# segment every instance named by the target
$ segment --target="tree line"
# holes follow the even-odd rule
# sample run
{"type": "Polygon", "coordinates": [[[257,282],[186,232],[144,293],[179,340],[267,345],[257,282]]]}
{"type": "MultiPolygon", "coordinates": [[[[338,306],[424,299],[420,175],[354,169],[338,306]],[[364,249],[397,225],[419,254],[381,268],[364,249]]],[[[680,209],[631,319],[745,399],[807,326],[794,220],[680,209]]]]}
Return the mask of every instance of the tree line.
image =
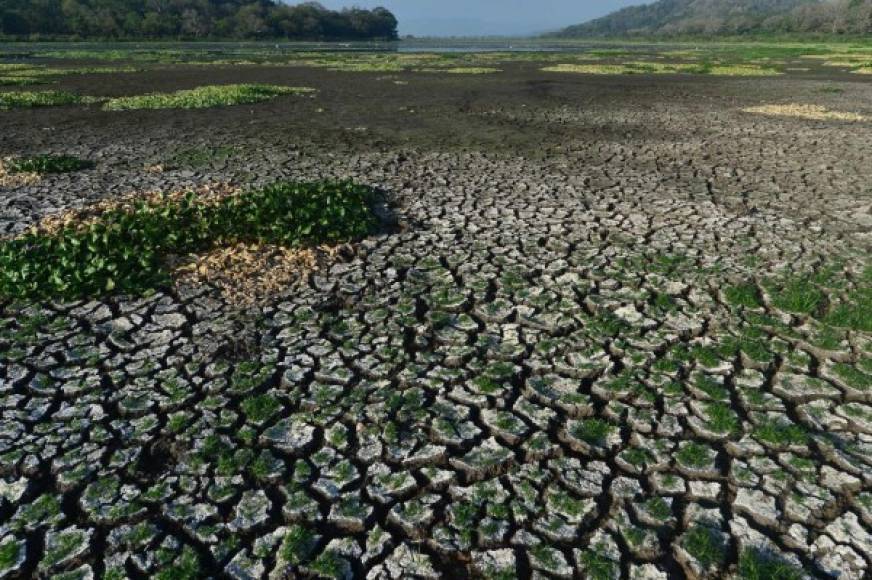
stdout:
{"type": "Polygon", "coordinates": [[[300,40],[393,40],[397,38],[397,18],[385,8],[369,10],[356,8],[334,11],[314,2],[289,5],[271,0],[0,0],[0,34],[7,37],[51,37],[78,39],[285,39],[300,40]]]}
{"type": "Polygon", "coordinates": [[[692,35],[789,34],[794,33],[843,34],[861,35],[872,34],[872,0],[660,0],[651,4],[626,8],[600,19],[567,28],[556,35],[567,37],[653,35],[681,36],[692,35]]]}

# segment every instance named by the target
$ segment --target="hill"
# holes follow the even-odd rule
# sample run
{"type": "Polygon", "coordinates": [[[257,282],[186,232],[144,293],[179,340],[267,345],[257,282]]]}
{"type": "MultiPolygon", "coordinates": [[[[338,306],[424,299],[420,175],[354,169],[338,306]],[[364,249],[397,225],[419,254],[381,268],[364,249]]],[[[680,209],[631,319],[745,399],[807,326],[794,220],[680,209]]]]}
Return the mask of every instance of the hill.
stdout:
{"type": "Polygon", "coordinates": [[[397,38],[397,21],[393,14],[384,8],[369,10],[355,8],[339,11],[328,10],[314,1],[291,6],[271,0],[0,0],[0,35],[8,37],[63,37],[85,39],[190,39],[213,38],[238,39],[281,38],[296,40],[364,40],[379,39],[392,40],[397,38]]]}
{"type": "Polygon", "coordinates": [[[555,34],[560,37],[652,36],[703,35],[731,35],[781,33],[794,33],[863,34],[872,33],[872,0],[660,0],[650,4],[622,9],[602,18],[567,28],[555,34]]]}

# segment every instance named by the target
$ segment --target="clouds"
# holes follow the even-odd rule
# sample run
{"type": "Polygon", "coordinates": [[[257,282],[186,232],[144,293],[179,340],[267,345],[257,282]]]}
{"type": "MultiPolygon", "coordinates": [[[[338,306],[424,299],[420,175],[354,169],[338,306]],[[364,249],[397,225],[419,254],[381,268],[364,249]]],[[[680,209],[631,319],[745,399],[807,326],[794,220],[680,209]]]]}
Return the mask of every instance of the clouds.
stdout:
{"type": "Polygon", "coordinates": [[[413,34],[419,36],[521,35],[538,33],[561,28],[603,15],[625,6],[644,3],[644,0],[538,0],[534,2],[530,0],[322,0],[323,4],[331,8],[338,8],[356,5],[367,7],[382,5],[394,12],[400,22],[400,34],[413,34]]]}

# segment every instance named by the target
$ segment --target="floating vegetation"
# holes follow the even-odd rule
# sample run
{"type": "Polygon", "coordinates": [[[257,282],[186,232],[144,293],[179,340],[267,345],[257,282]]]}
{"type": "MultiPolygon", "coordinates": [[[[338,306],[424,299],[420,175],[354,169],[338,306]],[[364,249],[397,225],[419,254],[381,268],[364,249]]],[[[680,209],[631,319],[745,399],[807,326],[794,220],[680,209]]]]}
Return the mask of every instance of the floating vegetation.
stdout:
{"type": "Polygon", "coordinates": [[[85,104],[95,102],[93,98],[80,96],[73,93],[62,91],[39,91],[35,92],[25,91],[20,92],[8,92],[0,93],[0,109],[28,108],[58,106],[76,104],[85,104]]]}
{"type": "Polygon", "coordinates": [[[106,111],[117,111],[151,109],[196,109],[258,103],[271,100],[282,95],[298,95],[314,93],[315,89],[304,87],[295,87],[255,84],[240,84],[236,85],[226,85],[206,86],[169,93],[160,93],[111,99],[102,106],[106,111]]]}

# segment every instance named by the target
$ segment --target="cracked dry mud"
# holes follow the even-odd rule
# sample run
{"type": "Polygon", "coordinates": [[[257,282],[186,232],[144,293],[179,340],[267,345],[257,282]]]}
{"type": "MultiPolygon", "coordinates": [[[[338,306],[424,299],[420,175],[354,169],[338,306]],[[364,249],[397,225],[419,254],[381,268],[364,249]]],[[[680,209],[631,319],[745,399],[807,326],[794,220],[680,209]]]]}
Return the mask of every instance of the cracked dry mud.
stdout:
{"type": "Polygon", "coordinates": [[[3,193],[4,231],[12,232],[69,205],[126,191],[224,179],[351,177],[384,188],[401,227],[358,243],[355,254],[307,278],[262,306],[239,310],[210,288],[182,287],[145,298],[3,306],[0,383],[0,577],[356,577],[717,578],[738,576],[743,560],[773,563],[796,577],[862,579],[872,568],[872,335],[829,328],[812,316],[789,311],[768,281],[775,273],[823,272],[837,263],[838,281],[821,290],[831,302],[862,283],[870,247],[870,126],[755,117],[740,111],[770,95],[813,95],[833,109],[872,96],[869,83],[845,82],[847,96],[820,95],[814,80],[695,81],[559,79],[540,91],[524,71],[509,70],[506,91],[531,91],[520,101],[492,102],[493,80],[436,81],[401,100],[431,107],[412,129],[438,122],[458,136],[413,147],[384,142],[400,129],[391,118],[401,97],[367,100],[385,88],[376,75],[356,77],[359,103],[340,92],[348,76],[310,71],[323,106],[349,103],[342,119],[314,120],[292,102],[294,134],[245,124],[261,111],[279,119],[279,103],[227,114],[216,138],[261,144],[263,149],[203,171],[144,172],[145,158],[184,140],[173,136],[180,124],[206,132],[215,120],[183,112],[151,117],[138,136],[123,133],[127,121],[88,111],[41,112],[52,132],[26,131],[34,112],[6,113],[8,147],[70,149],[106,160],[95,173],[56,177],[3,193]],[[639,94],[575,102],[578,91],[608,90],[609,82],[639,94]],[[357,147],[341,123],[370,124],[357,147]],[[501,135],[529,135],[529,141],[494,144],[501,135]],[[479,143],[468,131],[490,131],[479,143]]]}

